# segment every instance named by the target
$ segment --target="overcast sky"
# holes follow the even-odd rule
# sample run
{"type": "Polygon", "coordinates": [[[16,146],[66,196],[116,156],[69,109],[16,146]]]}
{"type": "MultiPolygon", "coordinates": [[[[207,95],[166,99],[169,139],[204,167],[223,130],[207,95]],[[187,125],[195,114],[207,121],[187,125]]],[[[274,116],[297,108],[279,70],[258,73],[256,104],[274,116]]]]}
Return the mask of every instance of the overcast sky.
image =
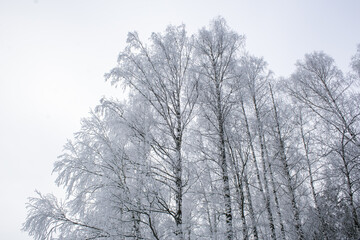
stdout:
{"type": "Polygon", "coordinates": [[[95,106],[103,95],[121,96],[121,91],[113,88],[104,82],[103,74],[115,66],[117,55],[125,46],[127,32],[137,30],[143,39],[147,39],[152,32],[161,32],[170,24],[178,25],[185,22],[189,33],[194,33],[200,28],[207,25],[211,19],[220,15],[224,17],[232,29],[246,36],[246,48],[254,55],[263,56],[277,76],[288,76],[294,69],[294,63],[308,53],[321,50],[333,57],[340,68],[347,72],[350,59],[356,50],[356,46],[360,41],[360,1],[301,0],[297,1],[282,0],[223,1],[195,0],[169,1],[146,0],[118,1],[104,0],[0,0],[0,183],[0,239],[23,240],[30,239],[27,234],[19,231],[26,215],[25,205],[27,197],[34,196],[35,188],[44,193],[59,193],[53,182],[54,178],[51,174],[53,163],[61,153],[63,144],[80,128],[80,119],[87,116],[89,109],[95,106]]]}

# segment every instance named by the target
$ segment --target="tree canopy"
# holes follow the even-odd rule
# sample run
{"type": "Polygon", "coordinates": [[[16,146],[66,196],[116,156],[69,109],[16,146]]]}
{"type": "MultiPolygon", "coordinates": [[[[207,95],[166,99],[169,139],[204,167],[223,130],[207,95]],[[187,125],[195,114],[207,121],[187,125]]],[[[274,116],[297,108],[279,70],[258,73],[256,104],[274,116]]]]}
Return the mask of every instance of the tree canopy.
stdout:
{"type": "Polygon", "coordinates": [[[82,120],[80,130],[65,144],[63,153],[55,163],[53,172],[57,174],[56,183],[66,189],[66,199],[61,201],[51,194],[36,193],[27,203],[28,215],[22,229],[37,239],[220,239],[358,239],[360,235],[360,86],[359,47],[351,60],[352,72],[344,73],[337,67],[333,59],[323,52],[312,52],[297,62],[295,72],[288,78],[276,78],[263,58],[252,56],[244,47],[245,37],[231,30],[223,18],[217,18],[193,35],[189,36],[184,25],[170,26],[162,33],[153,33],[148,41],[143,41],[136,32],[129,33],[125,49],[119,54],[117,65],[105,75],[106,80],[127,89],[128,99],[103,98],[86,119],[82,120]]]}

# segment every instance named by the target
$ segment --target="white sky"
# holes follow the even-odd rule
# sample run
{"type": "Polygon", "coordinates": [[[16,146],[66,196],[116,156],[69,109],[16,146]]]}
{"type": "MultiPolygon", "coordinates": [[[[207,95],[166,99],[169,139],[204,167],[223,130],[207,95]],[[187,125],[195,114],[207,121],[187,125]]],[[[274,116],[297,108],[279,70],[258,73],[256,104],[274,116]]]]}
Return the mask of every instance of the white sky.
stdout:
{"type": "Polygon", "coordinates": [[[28,196],[34,196],[35,188],[44,193],[57,192],[51,174],[53,163],[61,152],[63,144],[80,126],[80,119],[87,116],[89,109],[95,106],[104,94],[120,95],[122,91],[113,89],[103,80],[103,74],[115,66],[117,55],[125,45],[127,32],[135,30],[146,40],[152,32],[162,32],[168,24],[177,24],[185,23],[189,32],[193,33],[219,15],[223,16],[231,28],[247,37],[246,46],[249,51],[258,56],[263,56],[277,76],[288,76],[294,69],[294,63],[308,53],[317,50],[322,50],[334,58],[336,63],[347,72],[350,59],[360,41],[360,1],[300,0],[273,0],[234,1],[184,0],[180,1],[138,0],[127,1],[116,0],[0,0],[0,196],[0,239],[25,240],[31,238],[19,230],[26,216],[25,203],[28,196]]]}

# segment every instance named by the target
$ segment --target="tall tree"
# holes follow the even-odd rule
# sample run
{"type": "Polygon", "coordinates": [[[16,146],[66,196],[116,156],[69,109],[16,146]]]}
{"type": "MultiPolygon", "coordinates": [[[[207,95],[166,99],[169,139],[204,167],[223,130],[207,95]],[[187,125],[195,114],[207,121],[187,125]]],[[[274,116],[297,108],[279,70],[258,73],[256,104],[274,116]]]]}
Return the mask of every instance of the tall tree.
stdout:
{"type": "Polygon", "coordinates": [[[206,28],[202,28],[196,35],[189,37],[184,26],[169,26],[164,33],[153,33],[147,42],[142,41],[136,32],[129,33],[126,48],[119,54],[118,65],[105,76],[112,84],[125,87],[128,99],[121,101],[111,98],[103,98],[98,106],[81,123],[81,128],[64,147],[64,152],[55,163],[54,172],[58,176],[56,182],[67,191],[64,202],[49,194],[40,194],[28,200],[28,216],[22,228],[37,240],[62,239],[154,239],[158,240],[225,239],[357,239],[360,235],[359,215],[360,199],[360,100],[358,87],[360,76],[360,47],[350,63],[354,71],[345,76],[335,65],[333,60],[322,52],[305,55],[305,59],[297,63],[295,72],[291,77],[272,88],[273,77],[264,60],[242,52],[244,37],[230,30],[223,18],[217,18],[206,28]]]}
{"type": "Polygon", "coordinates": [[[151,46],[147,47],[139,38],[137,33],[129,33],[128,40],[128,45],[124,51],[120,53],[118,61],[118,67],[114,68],[107,77],[110,78],[113,84],[121,83],[131,87],[130,88],[142,96],[154,110],[156,117],[158,130],[157,135],[153,134],[152,145],[154,152],[157,156],[155,159],[156,164],[152,165],[152,170],[156,173],[158,181],[168,186],[174,193],[174,198],[169,201],[159,198],[159,202],[173,218],[176,224],[175,235],[180,239],[184,239],[183,226],[183,196],[186,183],[183,178],[184,164],[183,149],[182,151],[184,131],[192,118],[192,114],[197,98],[197,81],[194,73],[192,75],[193,49],[192,38],[188,38],[184,26],[175,27],[169,26],[164,34],[159,34],[153,33],[151,39],[151,46]],[[172,201],[175,201],[175,208],[172,207],[172,201]]]}
{"type": "Polygon", "coordinates": [[[258,188],[265,204],[265,207],[268,219],[268,223],[271,234],[270,235],[272,240],[276,239],[275,225],[271,206],[270,195],[270,191],[268,177],[268,166],[269,161],[266,150],[266,144],[263,121],[264,115],[264,108],[266,108],[266,90],[268,78],[271,73],[266,70],[267,63],[261,58],[246,55],[241,58],[241,68],[242,78],[244,82],[244,86],[246,89],[246,96],[250,99],[252,112],[254,113],[256,121],[255,126],[257,134],[252,134],[249,126],[247,114],[245,110],[243,100],[241,100],[242,109],[251,151],[257,179],[258,183],[258,188]],[[257,135],[259,141],[261,161],[256,157],[255,144],[254,140],[257,135]],[[262,168],[262,175],[258,164],[260,161],[262,168]]]}
{"type": "Polygon", "coordinates": [[[305,55],[305,60],[297,62],[297,68],[296,73],[292,75],[291,79],[293,84],[290,88],[291,95],[310,109],[320,118],[331,137],[322,135],[328,139],[322,142],[327,144],[329,150],[328,154],[332,154],[337,161],[332,163],[334,163],[345,180],[344,184],[346,187],[344,192],[350,209],[354,235],[358,235],[360,231],[360,226],[355,197],[358,193],[359,179],[358,180],[359,168],[359,149],[360,145],[359,138],[359,124],[360,110],[358,107],[359,98],[354,98],[351,89],[352,82],[350,78],[344,77],[341,71],[336,67],[332,58],[321,52],[313,52],[315,53],[305,55]]]}
{"type": "Polygon", "coordinates": [[[199,71],[202,77],[201,82],[203,90],[202,101],[205,117],[213,126],[212,130],[214,135],[216,136],[213,143],[218,149],[217,157],[221,172],[223,187],[222,193],[224,202],[226,229],[226,239],[234,239],[233,226],[233,215],[230,189],[229,170],[226,149],[226,122],[232,107],[232,102],[234,95],[234,90],[231,86],[231,83],[237,75],[236,64],[238,52],[243,43],[243,37],[229,30],[224,19],[220,18],[213,21],[209,29],[204,28],[199,31],[197,38],[196,46],[198,57],[199,71]]]}
{"type": "MultiPolygon", "coordinates": [[[[64,153],[55,164],[54,172],[58,173],[57,183],[65,187],[67,195],[67,202],[60,202],[52,195],[44,195],[38,194],[38,197],[31,198],[28,205],[29,215],[23,227],[37,239],[52,239],[56,237],[63,239],[90,239],[103,238],[114,239],[128,237],[140,239],[142,234],[139,225],[141,220],[137,215],[141,210],[138,204],[133,203],[133,199],[138,199],[141,186],[139,180],[145,178],[141,174],[142,170],[136,167],[139,159],[130,157],[130,153],[135,146],[130,140],[131,136],[130,131],[117,115],[109,111],[105,112],[92,112],[90,117],[83,120],[81,130],[75,134],[74,140],[68,142],[64,148],[64,153]]],[[[150,233],[143,230],[144,235],[150,233]]]]}
{"type": "MultiPolygon", "coordinates": [[[[303,149],[303,157],[305,161],[305,168],[308,174],[308,178],[310,189],[312,199],[315,211],[320,223],[318,224],[319,228],[314,234],[317,238],[325,239],[329,239],[328,234],[327,225],[325,220],[321,209],[319,205],[319,201],[318,197],[319,193],[316,187],[316,183],[318,176],[319,169],[322,169],[322,164],[321,157],[314,150],[317,146],[316,140],[313,134],[315,134],[317,129],[316,130],[317,123],[313,117],[311,112],[307,111],[300,106],[298,106],[296,118],[297,118],[296,124],[298,125],[301,145],[303,149]]],[[[315,223],[317,219],[313,219],[315,223]]]]}
{"type": "Polygon", "coordinates": [[[278,105],[275,100],[273,90],[270,84],[270,94],[272,102],[273,111],[275,140],[280,162],[282,169],[284,177],[284,184],[287,190],[288,194],[290,198],[292,214],[293,214],[294,224],[296,232],[296,238],[300,240],[304,240],[305,237],[300,217],[300,212],[296,195],[296,184],[293,177],[291,173],[291,168],[288,157],[286,153],[286,144],[282,127],[282,122],[280,117],[278,105]]]}

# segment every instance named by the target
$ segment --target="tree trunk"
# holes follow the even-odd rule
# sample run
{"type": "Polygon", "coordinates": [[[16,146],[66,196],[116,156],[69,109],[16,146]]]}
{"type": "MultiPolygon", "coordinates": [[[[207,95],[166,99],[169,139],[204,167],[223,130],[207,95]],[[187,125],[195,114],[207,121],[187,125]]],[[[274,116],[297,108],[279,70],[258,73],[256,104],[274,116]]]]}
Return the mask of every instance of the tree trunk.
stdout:
{"type": "Polygon", "coordinates": [[[236,155],[232,148],[230,144],[229,143],[229,147],[232,159],[231,163],[232,163],[234,183],[235,183],[235,190],[236,192],[238,205],[241,216],[242,222],[242,228],[243,240],[247,240],[249,236],[248,235],[248,228],[246,222],[244,204],[243,179],[243,175],[245,170],[246,164],[246,163],[243,159],[242,153],[241,146],[239,148],[239,152],[240,158],[242,161],[242,168],[241,172],[238,165],[238,161],[236,161],[236,155]]]}
{"type": "Polygon", "coordinates": [[[184,238],[182,222],[182,208],[183,194],[182,171],[182,156],[181,152],[182,146],[182,124],[181,119],[180,93],[180,89],[178,89],[177,94],[175,99],[176,103],[175,108],[176,115],[177,125],[175,129],[175,143],[176,147],[175,172],[174,170],[175,178],[176,190],[175,194],[176,206],[175,220],[176,224],[176,231],[175,233],[179,240],[183,240],[184,238]]]}
{"type": "Polygon", "coordinates": [[[280,227],[281,237],[282,240],[286,240],[285,228],[283,222],[280,205],[279,202],[278,198],[277,193],[275,182],[272,170],[272,166],[270,162],[268,162],[268,166],[270,177],[271,182],[273,191],[274,199],[277,212],[277,213],[279,220],[280,227]]]}
{"type": "Polygon", "coordinates": [[[247,195],[249,210],[249,211],[252,227],[252,231],[254,238],[254,240],[258,240],[259,239],[259,235],[258,235],[256,218],[253,207],[251,194],[249,186],[248,178],[247,176],[246,169],[244,175],[244,180],[245,188],[247,195]]]}
{"type": "Polygon", "coordinates": [[[302,229],[300,217],[300,213],[297,204],[295,194],[294,184],[292,182],[289,165],[288,166],[288,162],[285,151],[285,144],[282,138],[282,135],[280,126],[280,122],[272,90],[270,85],[270,91],[273,105],[275,124],[276,122],[276,132],[278,140],[279,145],[279,149],[280,161],[281,161],[285,177],[285,184],[288,190],[290,197],[291,205],[294,217],[295,225],[295,227],[297,234],[299,240],[303,240],[305,239],[303,230],[302,229]]]}
{"type": "Polygon", "coordinates": [[[219,147],[220,157],[219,162],[221,169],[222,173],[223,189],[223,193],[225,210],[226,228],[226,239],[231,240],[233,239],[232,214],[230,187],[228,169],[226,154],[225,138],[224,125],[223,111],[221,103],[221,92],[220,87],[218,82],[216,82],[217,108],[218,131],[219,139],[219,147]]]}
{"type": "Polygon", "coordinates": [[[299,115],[300,117],[300,129],[301,137],[305,153],[305,158],[307,165],[309,177],[309,181],[311,189],[311,191],[315,207],[316,212],[319,218],[321,226],[321,233],[325,240],[329,239],[327,235],[326,224],[318,203],[317,196],[314,184],[314,179],[313,175],[312,166],[310,159],[310,152],[308,143],[306,140],[306,138],[303,127],[303,121],[301,111],[299,115]]]}
{"type": "MultiPolygon", "coordinates": [[[[262,121],[260,116],[259,109],[257,103],[257,101],[254,94],[252,99],[257,121],[257,128],[260,146],[261,154],[262,165],[263,169],[263,175],[265,192],[263,189],[262,184],[260,189],[262,193],[266,208],[269,223],[269,227],[271,231],[271,239],[276,240],[276,235],[275,228],[272,211],[271,209],[270,198],[270,194],[267,177],[267,171],[266,164],[267,160],[265,157],[265,145],[262,127],[262,121]]],[[[253,154],[254,159],[255,157],[255,153],[251,142],[251,144],[253,154]]],[[[258,178],[259,184],[260,182],[260,177],[259,172],[257,172],[258,178]]],[[[247,125],[248,133],[251,138],[251,136],[249,130],[248,123],[247,125]]],[[[259,171],[258,168],[257,171],[259,171]]]]}

